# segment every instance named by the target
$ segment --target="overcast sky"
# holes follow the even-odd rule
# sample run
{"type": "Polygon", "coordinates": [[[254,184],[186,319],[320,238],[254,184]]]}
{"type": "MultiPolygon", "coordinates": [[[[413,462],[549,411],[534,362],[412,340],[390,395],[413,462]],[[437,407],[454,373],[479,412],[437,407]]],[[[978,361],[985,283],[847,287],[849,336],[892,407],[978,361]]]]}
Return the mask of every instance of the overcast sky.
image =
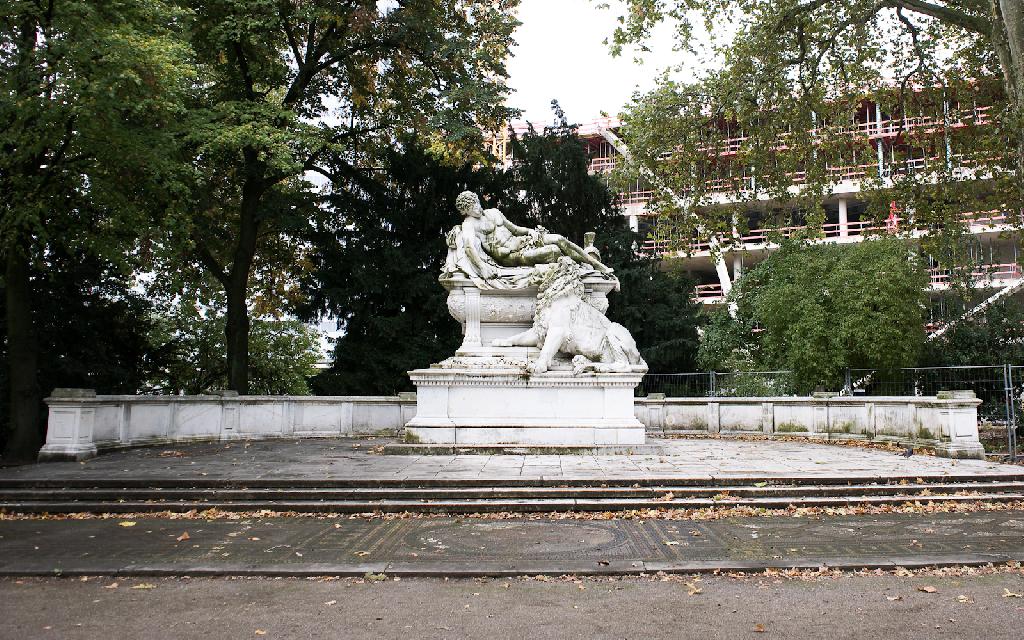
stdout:
{"type": "Polygon", "coordinates": [[[522,22],[514,37],[517,43],[508,64],[512,93],[508,105],[524,110],[524,118],[538,123],[551,121],[550,101],[558,98],[570,122],[583,123],[599,117],[602,110],[614,116],[627,102],[635,89],[651,89],[657,76],[663,69],[681,61],[681,54],[671,51],[671,34],[668,28],[659,29],[652,43],[653,52],[646,54],[644,65],[635,65],[631,53],[613,59],[602,41],[613,32],[618,14],[615,10],[600,10],[592,0],[522,0],[517,18],[522,22]]]}

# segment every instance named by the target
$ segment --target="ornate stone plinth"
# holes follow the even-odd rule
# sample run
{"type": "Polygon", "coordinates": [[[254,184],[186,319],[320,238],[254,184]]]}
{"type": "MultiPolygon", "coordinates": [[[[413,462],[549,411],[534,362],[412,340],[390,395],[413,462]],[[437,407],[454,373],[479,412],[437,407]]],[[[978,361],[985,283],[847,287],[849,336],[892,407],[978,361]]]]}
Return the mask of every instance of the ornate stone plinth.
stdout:
{"type": "Polygon", "coordinates": [[[609,373],[574,375],[569,371],[553,371],[528,377],[521,367],[496,367],[492,369],[435,367],[411,371],[410,376],[417,389],[417,416],[406,425],[407,442],[431,444],[546,445],[642,445],[645,441],[645,428],[634,416],[633,395],[642,373],[609,373]]]}
{"type": "MultiPolygon", "coordinates": [[[[440,279],[441,283],[448,292],[447,304],[450,314],[462,324],[464,340],[456,355],[461,356],[482,356],[501,355],[510,352],[491,348],[491,343],[494,339],[507,338],[530,328],[534,319],[537,290],[536,286],[525,286],[513,289],[480,289],[469,278],[457,276],[440,279]]],[[[604,313],[608,307],[607,295],[617,287],[617,281],[606,279],[595,273],[582,278],[587,298],[594,307],[604,313]]],[[[522,272],[527,275],[531,269],[505,269],[506,273],[522,272]]]]}

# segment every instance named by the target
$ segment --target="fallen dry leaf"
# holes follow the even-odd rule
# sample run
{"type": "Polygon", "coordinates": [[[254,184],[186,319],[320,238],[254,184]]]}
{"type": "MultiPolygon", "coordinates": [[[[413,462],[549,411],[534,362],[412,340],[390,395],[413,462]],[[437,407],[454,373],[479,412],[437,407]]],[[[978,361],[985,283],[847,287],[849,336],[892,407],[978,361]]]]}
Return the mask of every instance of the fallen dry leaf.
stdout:
{"type": "Polygon", "coordinates": [[[149,583],[141,583],[131,587],[131,589],[146,590],[155,589],[156,585],[149,583]]]}
{"type": "Polygon", "coordinates": [[[923,587],[918,587],[917,591],[928,593],[935,593],[938,591],[936,587],[930,586],[921,586],[923,587]]]}
{"type": "Polygon", "coordinates": [[[671,546],[679,545],[681,543],[678,541],[665,541],[665,544],[671,546]]]}
{"type": "Polygon", "coordinates": [[[180,542],[191,539],[190,538],[190,537],[187,531],[186,531],[176,538],[176,541],[180,542]]]}
{"type": "Polygon", "coordinates": [[[765,628],[763,624],[759,623],[758,623],[754,625],[753,631],[758,633],[762,633],[765,632],[765,628]]]}
{"type": "Polygon", "coordinates": [[[693,596],[702,593],[702,589],[692,582],[687,582],[686,585],[688,589],[688,595],[693,596]]]}
{"type": "Polygon", "coordinates": [[[962,594],[957,596],[957,601],[961,603],[968,604],[973,604],[974,600],[968,596],[962,594]]]}
{"type": "Polygon", "coordinates": [[[256,629],[254,633],[256,634],[254,635],[261,636],[266,635],[266,631],[261,629],[256,629]]]}
{"type": "Polygon", "coordinates": [[[114,582],[104,587],[106,589],[115,589],[119,587],[119,583],[118,582],[114,582]]]}
{"type": "Polygon", "coordinates": [[[332,606],[336,604],[337,602],[337,600],[332,600],[325,602],[324,605],[328,606],[332,606]]]}
{"type": "Polygon", "coordinates": [[[364,557],[369,555],[371,553],[367,551],[357,551],[353,554],[360,557],[364,557]]]}
{"type": "Polygon", "coordinates": [[[886,596],[887,601],[898,601],[902,600],[902,596],[886,596]]]}
{"type": "Polygon", "coordinates": [[[1008,598],[1024,598],[1024,593],[1018,593],[1012,592],[1008,589],[1004,587],[1004,591],[1001,597],[1008,598]]]}
{"type": "Polygon", "coordinates": [[[119,526],[124,527],[132,527],[138,524],[134,521],[121,521],[123,522],[119,522],[119,526]]]}

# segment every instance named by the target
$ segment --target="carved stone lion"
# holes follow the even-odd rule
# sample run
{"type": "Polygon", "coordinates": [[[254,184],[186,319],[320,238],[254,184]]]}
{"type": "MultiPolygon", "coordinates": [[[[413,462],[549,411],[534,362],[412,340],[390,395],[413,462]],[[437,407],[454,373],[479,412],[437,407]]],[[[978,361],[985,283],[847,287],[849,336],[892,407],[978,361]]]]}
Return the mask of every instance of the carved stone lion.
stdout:
{"type": "Polygon", "coordinates": [[[573,356],[573,374],[578,375],[585,372],[611,373],[616,372],[647,372],[647,365],[638,352],[634,339],[626,328],[608,319],[585,299],[585,293],[579,267],[571,258],[562,257],[554,265],[537,268],[534,278],[538,289],[536,309],[533,326],[528,330],[505,339],[493,340],[493,346],[536,346],[541,348],[540,356],[530,367],[531,373],[542,373],[548,370],[555,355],[560,352],[573,356]]]}

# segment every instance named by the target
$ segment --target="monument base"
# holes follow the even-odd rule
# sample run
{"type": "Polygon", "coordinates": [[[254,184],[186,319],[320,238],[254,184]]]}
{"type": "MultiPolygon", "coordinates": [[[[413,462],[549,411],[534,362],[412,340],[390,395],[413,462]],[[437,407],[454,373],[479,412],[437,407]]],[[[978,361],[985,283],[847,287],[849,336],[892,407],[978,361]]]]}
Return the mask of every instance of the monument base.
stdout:
{"type": "Polygon", "coordinates": [[[434,368],[410,371],[410,378],[417,388],[417,415],[405,425],[405,441],[412,444],[560,446],[623,445],[643,445],[646,440],[645,428],[634,416],[634,390],[643,375],[638,373],[596,373],[573,376],[571,371],[555,371],[529,376],[520,367],[502,367],[498,361],[495,368],[434,368]]]}

